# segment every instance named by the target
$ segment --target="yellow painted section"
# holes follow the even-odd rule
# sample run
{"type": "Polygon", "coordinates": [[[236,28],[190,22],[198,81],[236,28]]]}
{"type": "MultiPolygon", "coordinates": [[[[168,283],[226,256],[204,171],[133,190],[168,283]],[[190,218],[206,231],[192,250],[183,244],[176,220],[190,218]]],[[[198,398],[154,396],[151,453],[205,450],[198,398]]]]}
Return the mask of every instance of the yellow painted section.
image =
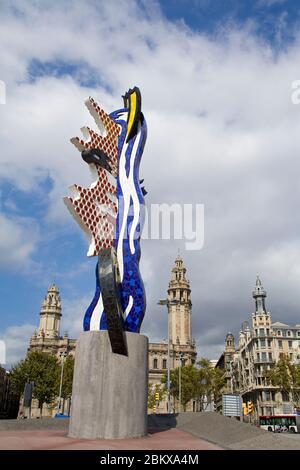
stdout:
{"type": "Polygon", "coordinates": [[[130,132],[133,124],[136,113],[137,101],[136,97],[136,93],[132,93],[131,95],[130,93],[130,112],[127,129],[127,137],[130,132]]]}

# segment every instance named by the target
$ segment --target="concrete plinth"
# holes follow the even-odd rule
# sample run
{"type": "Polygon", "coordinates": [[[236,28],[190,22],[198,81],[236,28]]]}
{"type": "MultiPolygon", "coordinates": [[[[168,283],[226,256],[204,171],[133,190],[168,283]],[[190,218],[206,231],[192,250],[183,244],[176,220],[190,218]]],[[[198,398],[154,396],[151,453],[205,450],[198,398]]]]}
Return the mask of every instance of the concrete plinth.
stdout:
{"type": "Polygon", "coordinates": [[[112,353],[110,341],[107,331],[89,331],[81,334],[76,344],[75,366],[73,384],[71,415],[69,430],[69,437],[93,439],[108,439],[146,436],[147,432],[148,349],[148,337],[134,333],[126,333],[126,337],[128,349],[128,356],[121,355],[112,353]]]}

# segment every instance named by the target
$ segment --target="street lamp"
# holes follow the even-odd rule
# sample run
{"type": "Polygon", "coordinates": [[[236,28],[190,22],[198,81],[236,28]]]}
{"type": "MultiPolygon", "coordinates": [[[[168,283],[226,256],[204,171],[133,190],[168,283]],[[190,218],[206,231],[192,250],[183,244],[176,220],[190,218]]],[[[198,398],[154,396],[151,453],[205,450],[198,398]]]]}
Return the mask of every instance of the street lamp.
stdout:
{"type": "MultiPolygon", "coordinates": [[[[200,411],[204,411],[206,409],[208,402],[208,398],[206,394],[205,395],[203,399],[202,400],[202,404],[200,401],[200,411]],[[205,401],[206,399],[206,403],[205,401]],[[205,405],[205,409],[204,407],[205,405]]],[[[204,388],[207,384],[207,381],[205,377],[203,377],[200,381],[200,385],[203,385],[204,388]]]]}
{"type": "Polygon", "coordinates": [[[168,336],[167,340],[168,344],[167,357],[167,388],[168,402],[167,400],[168,407],[168,411],[169,415],[171,412],[171,408],[170,389],[170,329],[169,312],[170,314],[169,307],[171,305],[176,305],[180,303],[180,301],[176,300],[163,299],[158,302],[159,305],[166,305],[168,309],[168,318],[167,320],[168,324],[167,328],[168,336]]]}
{"type": "Polygon", "coordinates": [[[58,408],[58,412],[60,412],[61,408],[61,400],[62,390],[63,380],[64,364],[64,360],[67,356],[68,354],[66,350],[61,352],[60,351],[61,363],[61,373],[60,382],[59,395],[58,408]]]}

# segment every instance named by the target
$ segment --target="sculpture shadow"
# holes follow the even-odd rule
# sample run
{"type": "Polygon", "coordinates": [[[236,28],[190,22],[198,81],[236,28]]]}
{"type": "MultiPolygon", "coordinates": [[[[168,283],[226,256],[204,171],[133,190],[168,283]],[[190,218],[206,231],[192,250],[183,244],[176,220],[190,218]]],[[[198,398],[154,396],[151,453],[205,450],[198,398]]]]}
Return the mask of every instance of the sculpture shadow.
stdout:
{"type": "Polygon", "coordinates": [[[168,430],[172,428],[176,428],[177,426],[178,420],[177,422],[178,413],[176,414],[152,414],[148,415],[148,432],[149,434],[153,434],[161,432],[168,430]]]}

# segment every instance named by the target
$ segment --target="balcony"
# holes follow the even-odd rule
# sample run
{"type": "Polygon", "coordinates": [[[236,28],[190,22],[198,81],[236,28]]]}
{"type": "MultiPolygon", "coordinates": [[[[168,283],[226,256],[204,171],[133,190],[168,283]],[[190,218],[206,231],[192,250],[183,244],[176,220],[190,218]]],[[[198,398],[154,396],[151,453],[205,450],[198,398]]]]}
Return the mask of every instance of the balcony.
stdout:
{"type": "Polygon", "coordinates": [[[276,361],[272,358],[273,359],[267,359],[257,358],[253,360],[254,364],[268,364],[268,363],[270,364],[275,362],[276,361]]]}

